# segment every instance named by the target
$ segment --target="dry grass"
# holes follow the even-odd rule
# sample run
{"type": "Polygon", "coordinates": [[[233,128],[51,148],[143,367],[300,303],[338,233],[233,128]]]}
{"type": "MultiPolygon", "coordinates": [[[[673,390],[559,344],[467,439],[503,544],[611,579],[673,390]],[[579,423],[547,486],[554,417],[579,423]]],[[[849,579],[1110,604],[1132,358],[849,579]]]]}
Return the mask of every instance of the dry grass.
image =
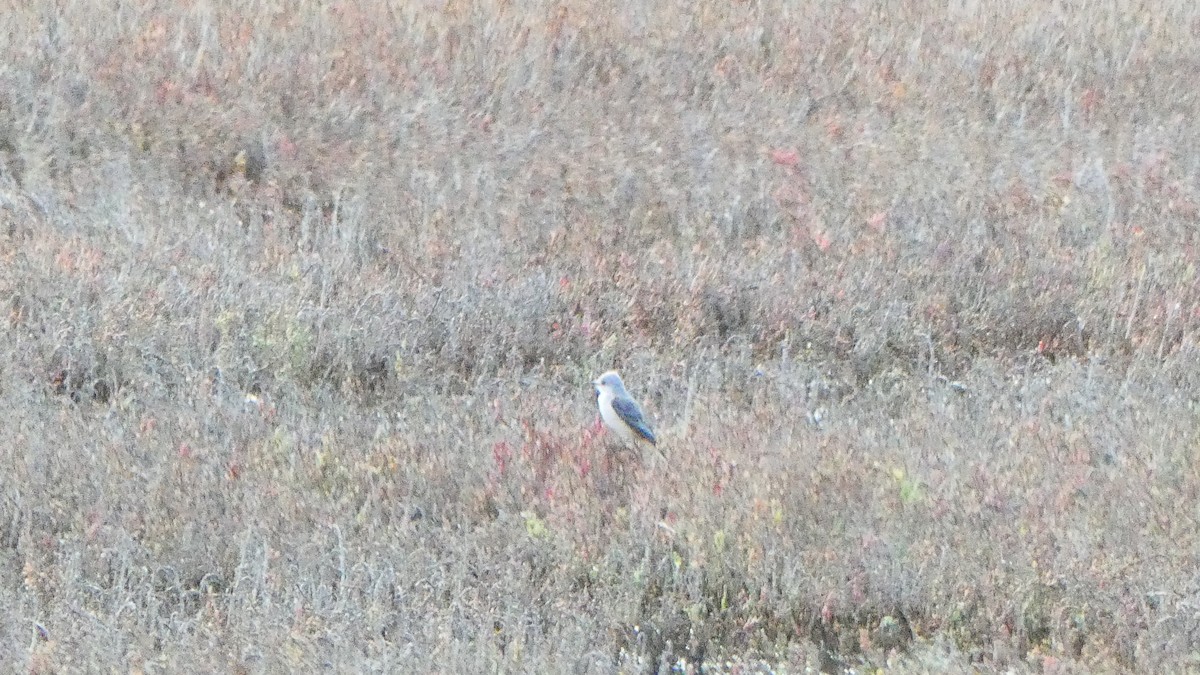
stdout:
{"type": "Polygon", "coordinates": [[[22,671],[397,672],[648,672],[670,665],[716,669],[1075,672],[1196,670],[1200,393],[1198,252],[1200,10],[1183,0],[971,3],[662,2],[652,8],[579,2],[303,3],[163,0],[108,8],[73,1],[8,4],[0,37],[0,300],[8,311],[0,354],[0,660],[22,671]],[[589,378],[617,366],[657,419],[670,463],[647,464],[613,453],[596,428],[589,378]]]}

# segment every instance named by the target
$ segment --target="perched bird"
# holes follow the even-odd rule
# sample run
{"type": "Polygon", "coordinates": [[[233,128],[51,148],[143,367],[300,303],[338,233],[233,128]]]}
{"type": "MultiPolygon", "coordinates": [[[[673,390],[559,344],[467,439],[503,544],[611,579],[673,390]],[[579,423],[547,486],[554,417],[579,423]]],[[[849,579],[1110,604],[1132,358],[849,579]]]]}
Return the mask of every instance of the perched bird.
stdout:
{"type": "Polygon", "coordinates": [[[593,382],[597,395],[597,402],[601,418],[605,426],[613,432],[625,445],[636,448],[639,441],[647,442],[657,448],[657,440],[640,407],[627,391],[618,373],[614,371],[608,371],[593,382]]]}

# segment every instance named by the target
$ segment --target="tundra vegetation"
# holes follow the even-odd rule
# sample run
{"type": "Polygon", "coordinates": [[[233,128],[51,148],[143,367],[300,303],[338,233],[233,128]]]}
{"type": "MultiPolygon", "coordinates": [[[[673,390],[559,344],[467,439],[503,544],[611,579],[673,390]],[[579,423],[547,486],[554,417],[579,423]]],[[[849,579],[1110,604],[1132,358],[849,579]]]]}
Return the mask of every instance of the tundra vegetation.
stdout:
{"type": "Polygon", "coordinates": [[[1200,667],[1198,644],[1200,217],[1200,7],[1184,0],[926,2],[719,0],[613,3],[572,0],[11,2],[0,35],[0,476],[0,660],[23,672],[679,672],[768,671],[1178,672],[1200,667]],[[669,461],[643,461],[618,452],[598,428],[590,379],[615,366],[648,409],[669,461]]]}

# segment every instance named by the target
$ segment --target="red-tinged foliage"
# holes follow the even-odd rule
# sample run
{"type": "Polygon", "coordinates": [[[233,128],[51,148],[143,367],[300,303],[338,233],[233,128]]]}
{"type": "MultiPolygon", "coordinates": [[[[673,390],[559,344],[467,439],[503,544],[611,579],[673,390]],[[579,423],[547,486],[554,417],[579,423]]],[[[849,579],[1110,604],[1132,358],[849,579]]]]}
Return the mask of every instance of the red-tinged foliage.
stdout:
{"type": "Polygon", "coordinates": [[[777,164],[788,167],[795,166],[799,161],[799,153],[794,150],[786,149],[773,149],[770,154],[772,161],[777,164]]]}

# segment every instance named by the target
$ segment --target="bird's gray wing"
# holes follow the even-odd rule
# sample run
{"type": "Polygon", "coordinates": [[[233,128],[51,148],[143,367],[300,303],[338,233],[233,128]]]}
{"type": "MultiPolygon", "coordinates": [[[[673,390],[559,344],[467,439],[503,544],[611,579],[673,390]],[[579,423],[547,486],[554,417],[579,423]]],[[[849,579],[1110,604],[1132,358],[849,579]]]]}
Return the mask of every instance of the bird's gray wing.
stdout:
{"type": "Polygon", "coordinates": [[[645,420],[642,411],[636,402],[628,398],[615,398],[612,402],[613,409],[621,419],[637,434],[650,443],[656,445],[656,437],[645,420]]]}

